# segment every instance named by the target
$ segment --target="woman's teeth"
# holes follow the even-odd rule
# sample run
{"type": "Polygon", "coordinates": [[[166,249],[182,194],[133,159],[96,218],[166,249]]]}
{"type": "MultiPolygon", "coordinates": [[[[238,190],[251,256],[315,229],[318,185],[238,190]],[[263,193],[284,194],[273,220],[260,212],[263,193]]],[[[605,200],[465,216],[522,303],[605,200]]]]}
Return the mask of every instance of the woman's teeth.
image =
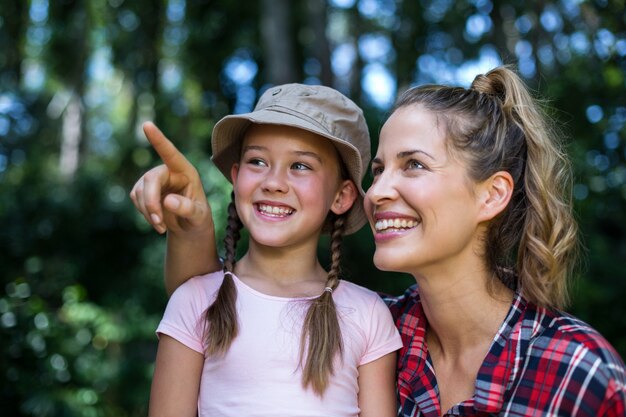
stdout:
{"type": "Polygon", "coordinates": [[[375,230],[379,232],[391,229],[409,229],[417,226],[419,221],[408,219],[384,219],[382,220],[378,220],[375,224],[375,230]]]}

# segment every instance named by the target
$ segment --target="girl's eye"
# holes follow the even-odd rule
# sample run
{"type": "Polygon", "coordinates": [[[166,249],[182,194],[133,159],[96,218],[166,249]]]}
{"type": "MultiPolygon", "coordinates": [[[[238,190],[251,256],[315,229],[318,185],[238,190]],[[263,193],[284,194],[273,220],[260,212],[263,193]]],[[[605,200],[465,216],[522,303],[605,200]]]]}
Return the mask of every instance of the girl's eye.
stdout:
{"type": "Polygon", "coordinates": [[[299,162],[295,162],[297,163],[292,164],[291,168],[297,170],[310,170],[311,168],[307,165],[303,163],[299,162]]]}
{"type": "Polygon", "coordinates": [[[267,166],[267,164],[262,159],[258,158],[250,158],[247,163],[252,165],[259,166],[267,166]]]}
{"type": "Polygon", "coordinates": [[[373,176],[375,177],[381,174],[383,174],[382,173],[384,169],[382,166],[372,166],[372,167],[371,171],[373,176]]]}

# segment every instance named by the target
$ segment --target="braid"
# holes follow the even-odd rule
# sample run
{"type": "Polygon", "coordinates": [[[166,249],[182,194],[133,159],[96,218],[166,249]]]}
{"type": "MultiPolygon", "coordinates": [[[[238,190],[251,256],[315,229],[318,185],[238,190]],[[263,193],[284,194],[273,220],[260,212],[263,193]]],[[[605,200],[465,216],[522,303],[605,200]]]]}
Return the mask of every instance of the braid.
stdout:
{"type": "Polygon", "coordinates": [[[226,235],[224,239],[225,250],[224,272],[233,272],[236,254],[236,245],[240,238],[240,230],[242,229],[243,225],[237,213],[235,201],[234,191],[231,194],[231,201],[228,207],[228,214],[226,231],[226,235]]]}
{"type": "Polygon", "coordinates": [[[232,275],[235,262],[236,246],[239,239],[242,224],[237,214],[233,191],[231,195],[231,202],[228,208],[228,217],[225,240],[226,258],[224,262],[224,277],[214,302],[207,310],[206,315],[205,329],[207,346],[206,352],[208,356],[221,356],[225,354],[238,333],[238,326],[236,306],[237,292],[232,275]]]}
{"type": "Polygon", "coordinates": [[[334,289],[338,284],[340,272],[341,253],[341,247],[343,238],[345,218],[344,216],[339,216],[334,220],[331,235],[330,250],[331,248],[331,265],[328,276],[327,287],[334,289]]]}
{"type": "Polygon", "coordinates": [[[308,310],[304,322],[300,350],[300,361],[301,367],[306,351],[306,359],[303,366],[303,377],[302,382],[304,387],[311,385],[315,393],[319,395],[323,394],[328,385],[330,375],[334,374],[333,363],[336,355],[343,351],[342,337],[336,308],[331,292],[336,289],[339,284],[339,279],[341,252],[341,242],[343,237],[345,220],[344,216],[339,216],[334,220],[331,235],[331,265],[326,284],[326,288],[320,296],[313,300],[308,310]]]}

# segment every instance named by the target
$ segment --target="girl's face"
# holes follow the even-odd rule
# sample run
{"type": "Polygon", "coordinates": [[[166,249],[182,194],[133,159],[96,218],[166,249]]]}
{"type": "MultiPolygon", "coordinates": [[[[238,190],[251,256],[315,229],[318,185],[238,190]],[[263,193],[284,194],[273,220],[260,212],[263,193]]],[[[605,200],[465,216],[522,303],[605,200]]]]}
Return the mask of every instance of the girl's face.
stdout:
{"type": "Polygon", "coordinates": [[[469,178],[461,156],[451,156],[446,148],[445,129],[432,113],[417,105],[410,105],[396,110],[382,128],[377,154],[372,163],[373,183],[366,194],[365,208],[376,242],[374,262],[378,268],[415,274],[425,274],[458,265],[466,265],[465,258],[476,255],[479,215],[477,188],[469,178]]]}
{"type": "Polygon", "coordinates": [[[234,165],[231,172],[238,214],[244,226],[249,230],[252,241],[271,247],[285,247],[304,244],[316,244],[329,211],[341,214],[347,211],[356,200],[356,189],[352,181],[340,179],[339,158],[336,150],[330,141],[310,132],[286,126],[264,125],[252,125],[247,131],[242,147],[240,162],[234,165]]]}

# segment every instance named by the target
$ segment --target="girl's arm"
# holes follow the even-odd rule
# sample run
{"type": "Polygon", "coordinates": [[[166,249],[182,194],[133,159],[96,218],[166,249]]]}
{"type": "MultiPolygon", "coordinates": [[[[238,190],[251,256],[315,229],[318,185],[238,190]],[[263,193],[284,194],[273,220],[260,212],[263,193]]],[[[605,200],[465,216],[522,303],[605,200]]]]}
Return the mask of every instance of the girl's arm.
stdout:
{"type": "Polygon", "coordinates": [[[168,231],[167,240],[167,249],[165,258],[164,277],[165,290],[169,296],[183,283],[191,277],[221,270],[222,266],[217,254],[216,245],[216,240],[212,229],[202,234],[193,236],[183,233],[179,235],[168,231]]]}
{"type": "Polygon", "coordinates": [[[189,348],[171,337],[161,334],[159,342],[155,368],[151,389],[149,408],[149,417],[196,417],[197,413],[200,382],[204,360],[203,355],[189,348]]]}
{"type": "Polygon", "coordinates": [[[358,379],[359,391],[358,399],[360,410],[360,417],[395,417],[397,412],[396,381],[396,352],[392,352],[376,360],[360,366],[358,379]]]}
{"type": "Polygon", "coordinates": [[[131,192],[130,196],[137,209],[159,234],[167,232],[167,252],[165,264],[165,289],[170,296],[176,288],[190,277],[218,270],[222,268],[217,254],[212,215],[198,172],[193,166],[164,135],[153,123],[145,123],[143,127],[145,135],[164,163],[150,170],[137,181],[131,192]]]}

